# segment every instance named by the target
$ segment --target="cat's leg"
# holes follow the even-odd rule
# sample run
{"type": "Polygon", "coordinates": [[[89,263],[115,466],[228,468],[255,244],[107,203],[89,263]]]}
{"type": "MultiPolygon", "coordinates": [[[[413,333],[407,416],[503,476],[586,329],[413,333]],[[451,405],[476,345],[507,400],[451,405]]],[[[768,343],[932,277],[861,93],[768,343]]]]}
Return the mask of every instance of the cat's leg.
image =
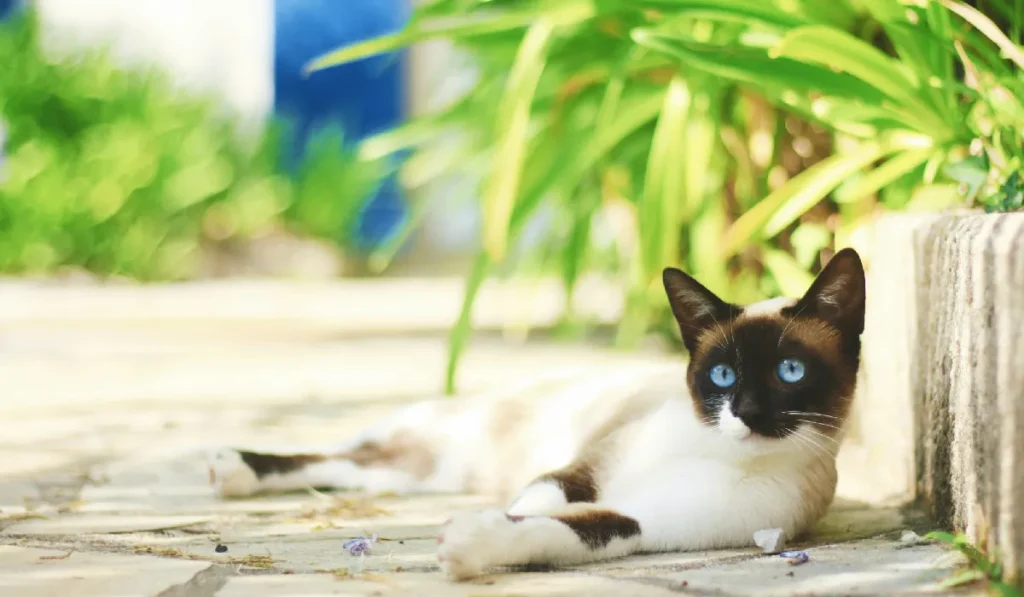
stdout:
{"type": "Polygon", "coordinates": [[[463,514],[446,523],[438,538],[438,561],[445,575],[453,580],[463,580],[477,576],[494,567],[534,564],[553,565],[576,564],[624,556],[638,551],[641,544],[641,527],[636,519],[594,504],[574,504],[566,507],[564,511],[550,516],[525,516],[511,515],[498,510],[488,510],[463,514]]]}
{"type": "Polygon", "coordinates": [[[411,447],[404,460],[386,444],[366,443],[353,452],[336,452],[332,450],[321,450],[293,453],[241,450],[224,448],[212,451],[207,456],[210,483],[221,497],[241,497],[261,493],[281,493],[309,488],[328,489],[356,489],[374,493],[404,493],[424,490],[430,475],[430,453],[415,454],[411,447]],[[418,465],[414,459],[422,460],[418,465]]]}
{"type": "Polygon", "coordinates": [[[587,459],[579,459],[565,467],[542,475],[525,488],[512,502],[506,513],[515,516],[549,515],[564,510],[567,505],[577,503],[594,503],[598,496],[594,468],[587,459]]]}
{"type": "Polygon", "coordinates": [[[353,489],[376,493],[388,492],[401,493],[432,491],[461,491],[468,461],[445,457],[452,450],[436,437],[423,431],[439,427],[445,413],[433,403],[422,403],[403,409],[368,429],[355,438],[340,445],[322,449],[291,451],[224,448],[209,451],[206,456],[210,482],[222,497],[239,497],[262,493],[279,493],[313,488],[324,489],[353,489]]]}

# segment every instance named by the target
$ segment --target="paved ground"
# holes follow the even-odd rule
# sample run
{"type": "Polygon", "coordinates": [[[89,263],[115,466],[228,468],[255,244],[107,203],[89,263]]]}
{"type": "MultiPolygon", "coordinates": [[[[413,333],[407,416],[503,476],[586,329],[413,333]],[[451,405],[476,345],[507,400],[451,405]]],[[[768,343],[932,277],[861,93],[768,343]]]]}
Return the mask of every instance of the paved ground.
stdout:
{"type": "MultiPolygon", "coordinates": [[[[839,501],[807,548],[811,561],[798,567],[752,550],[646,556],[553,572],[495,575],[470,584],[452,585],[441,579],[433,560],[435,526],[459,509],[484,505],[470,496],[440,496],[405,499],[383,496],[301,494],[237,501],[215,500],[196,452],[223,443],[331,441],[391,408],[397,402],[419,398],[439,387],[444,355],[442,340],[427,333],[419,337],[354,335],[292,330],[271,323],[219,326],[138,318],[117,323],[79,318],[56,325],[36,319],[8,319],[0,331],[0,596],[179,597],[461,595],[515,595],[908,594],[933,589],[958,563],[940,547],[900,542],[904,530],[928,531],[928,523],[903,510],[839,501]],[[360,561],[340,547],[346,539],[374,532],[382,538],[371,555],[360,561]]],[[[596,371],[642,359],[668,358],[657,354],[624,355],[598,349],[546,344],[515,346],[492,340],[478,343],[464,365],[463,387],[469,391],[561,367],[596,371]]]]}

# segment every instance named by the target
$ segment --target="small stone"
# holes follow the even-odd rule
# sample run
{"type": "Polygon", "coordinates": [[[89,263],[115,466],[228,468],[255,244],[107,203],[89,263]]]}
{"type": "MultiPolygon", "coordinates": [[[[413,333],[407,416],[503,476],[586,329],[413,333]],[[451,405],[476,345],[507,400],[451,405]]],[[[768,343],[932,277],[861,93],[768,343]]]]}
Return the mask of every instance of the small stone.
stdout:
{"type": "Polygon", "coordinates": [[[773,529],[763,529],[755,532],[753,536],[755,544],[762,549],[764,553],[773,554],[785,550],[785,537],[782,528],[775,528],[773,529]]]}
{"type": "Polygon", "coordinates": [[[924,541],[918,534],[911,530],[906,530],[902,535],[900,539],[900,543],[907,545],[916,545],[924,541]]]}
{"type": "Polygon", "coordinates": [[[220,553],[224,553],[228,551],[228,547],[222,544],[218,544],[215,548],[215,552],[220,553]]]}
{"type": "Polygon", "coordinates": [[[803,551],[784,551],[779,554],[779,556],[785,559],[789,565],[794,566],[801,565],[809,561],[809,555],[803,551]]]}

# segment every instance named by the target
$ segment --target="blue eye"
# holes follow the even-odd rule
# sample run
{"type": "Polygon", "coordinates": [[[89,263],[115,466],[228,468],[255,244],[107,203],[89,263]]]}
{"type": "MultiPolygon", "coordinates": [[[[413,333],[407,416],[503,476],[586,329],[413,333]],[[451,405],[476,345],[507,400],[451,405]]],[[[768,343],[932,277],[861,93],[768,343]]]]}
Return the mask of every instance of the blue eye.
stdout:
{"type": "Polygon", "coordinates": [[[713,384],[721,388],[727,388],[733,386],[736,380],[736,373],[730,366],[723,364],[717,364],[709,370],[709,377],[713,384]]]}
{"type": "Polygon", "coordinates": [[[792,384],[798,382],[804,378],[805,374],[805,365],[801,360],[789,358],[779,362],[777,372],[779,377],[783,382],[792,384]]]}

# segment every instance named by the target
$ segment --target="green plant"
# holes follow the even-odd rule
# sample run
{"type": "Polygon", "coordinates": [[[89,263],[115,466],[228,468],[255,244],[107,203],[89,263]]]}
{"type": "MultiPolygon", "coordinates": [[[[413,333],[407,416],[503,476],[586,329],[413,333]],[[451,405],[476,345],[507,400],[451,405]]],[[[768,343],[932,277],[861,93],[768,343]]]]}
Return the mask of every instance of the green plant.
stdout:
{"type": "Polygon", "coordinates": [[[658,278],[664,265],[682,265],[728,299],[747,302],[777,293],[797,295],[810,283],[822,250],[856,244],[879,211],[932,210],[991,198],[1022,165],[1021,133],[1024,127],[1020,0],[992,0],[983,12],[957,0],[435,0],[422,5],[405,31],[334,51],[309,66],[318,69],[435,37],[449,38],[472,55],[480,75],[476,88],[446,111],[373,140],[378,153],[414,147],[431,152],[427,132],[459,127],[466,143],[448,165],[481,168],[482,247],[468,278],[463,311],[451,334],[448,390],[453,391],[456,364],[471,327],[471,307],[482,280],[514,255],[521,231],[542,206],[560,217],[539,248],[571,292],[584,271],[603,270],[620,277],[627,300],[617,339],[628,346],[667,316],[658,278]],[[596,231],[623,211],[618,224],[632,230],[608,250],[596,231]],[[981,174],[970,165],[980,157],[989,165],[981,174]]]}
{"type": "Polygon", "coordinates": [[[1021,590],[1003,581],[1003,568],[998,558],[991,557],[985,554],[983,550],[976,546],[964,535],[959,533],[955,535],[947,532],[936,531],[927,534],[925,538],[943,543],[962,554],[968,562],[965,569],[950,577],[941,583],[941,588],[948,589],[982,582],[990,591],[994,595],[1001,597],[1021,597],[1021,590]]]}
{"type": "Polygon", "coordinates": [[[41,48],[36,16],[30,12],[0,26],[0,120],[4,129],[3,162],[0,166],[0,272],[48,272],[64,267],[79,267],[104,275],[123,275],[145,280],[185,278],[194,272],[200,250],[205,244],[255,236],[277,227],[290,227],[296,232],[336,240],[343,237],[375,181],[372,171],[341,148],[339,135],[329,132],[311,148],[311,155],[294,177],[279,170],[285,132],[277,125],[253,139],[243,140],[213,101],[186,97],[161,73],[120,70],[102,49],[61,56],[41,48]]]}

